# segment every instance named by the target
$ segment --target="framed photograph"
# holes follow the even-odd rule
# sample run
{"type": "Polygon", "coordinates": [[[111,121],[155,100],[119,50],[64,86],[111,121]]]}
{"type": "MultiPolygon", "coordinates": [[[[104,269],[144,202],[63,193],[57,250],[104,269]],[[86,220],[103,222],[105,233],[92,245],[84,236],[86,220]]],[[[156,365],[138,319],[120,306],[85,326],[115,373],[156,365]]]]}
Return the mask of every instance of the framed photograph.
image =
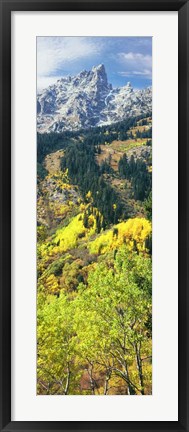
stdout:
{"type": "Polygon", "coordinates": [[[188,141],[188,78],[189,10],[188,1],[80,1],[1,1],[1,95],[1,246],[1,372],[0,427],[2,431],[91,430],[124,430],[189,431],[188,416],[188,261],[188,141]]]}

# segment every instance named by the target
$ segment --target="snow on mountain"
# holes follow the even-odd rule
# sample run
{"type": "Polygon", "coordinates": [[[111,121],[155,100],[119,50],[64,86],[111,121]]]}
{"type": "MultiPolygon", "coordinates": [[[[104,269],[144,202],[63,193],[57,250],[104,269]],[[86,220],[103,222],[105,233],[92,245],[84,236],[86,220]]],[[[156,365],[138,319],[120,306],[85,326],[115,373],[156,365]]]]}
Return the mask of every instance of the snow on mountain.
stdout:
{"type": "Polygon", "coordinates": [[[135,115],[138,115],[149,112],[152,108],[152,92],[151,88],[140,90],[134,90],[129,82],[125,87],[116,88],[112,88],[112,85],[108,83],[107,76],[104,65],[100,64],[89,71],[84,70],[74,77],[69,76],[59,79],[55,84],[50,86],[37,95],[37,127],[39,132],[61,132],[65,130],[76,130],[80,128],[87,128],[100,125],[113,123],[135,115]]]}

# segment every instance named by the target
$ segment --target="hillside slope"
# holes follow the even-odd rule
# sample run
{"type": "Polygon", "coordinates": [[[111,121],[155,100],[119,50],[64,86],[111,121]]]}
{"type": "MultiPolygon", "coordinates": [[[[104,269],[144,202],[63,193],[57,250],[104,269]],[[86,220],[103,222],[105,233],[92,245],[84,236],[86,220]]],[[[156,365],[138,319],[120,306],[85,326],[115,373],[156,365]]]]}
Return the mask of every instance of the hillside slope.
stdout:
{"type": "Polygon", "coordinates": [[[152,119],[150,113],[111,125],[73,132],[55,133],[38,135],[38,183],[37,214],[38,220],[37,267],[37,394],[42,395],[149,395],[152,391],[152,237],[151,210],[152,148],[152,119]]]}

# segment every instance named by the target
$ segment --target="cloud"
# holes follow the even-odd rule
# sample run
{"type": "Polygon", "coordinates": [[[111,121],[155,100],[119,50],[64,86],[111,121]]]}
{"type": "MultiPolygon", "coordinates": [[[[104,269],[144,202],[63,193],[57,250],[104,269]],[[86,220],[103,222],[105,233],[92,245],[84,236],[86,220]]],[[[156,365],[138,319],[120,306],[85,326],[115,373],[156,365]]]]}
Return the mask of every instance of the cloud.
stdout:
{"type": "Polygon", "coordinates": [[[136,53],[132,52],[124,53],[123,52],[118,54],[118,58],[120,63],[124,66],[124,71],[119,72],[120,75],[128,77],[137,76],[146,78],[151,79],[152,75],[152,56],[148,54],[136,53]]]}
{"type": "Polygon", "coordinates": [[[95,55],[99,53],[101,49],[101,45],[93,41],[89,38],[81,37],[37,37],[37,71],[38,77],[45,77],[55,75],[65,68],[68,63],[76,61],[80,59],[90,57],[95,55]]]}
{"type": "Polygon", "coordinates": [[[58,80],[63,76],[38,76],[37,81],[37,91],[39,92],[44,89],[53,84],[57,82],[57,80],[58,80]]]}
{"type": "Polygon", "coordinates": [[[120,75],[124,77],[138,76],[142,78],[142,77],[151,79],[152,75],[152,74],[151,70],[146,69],[142,71],[124,71],[118,72],[119,74],[120,75]]]}

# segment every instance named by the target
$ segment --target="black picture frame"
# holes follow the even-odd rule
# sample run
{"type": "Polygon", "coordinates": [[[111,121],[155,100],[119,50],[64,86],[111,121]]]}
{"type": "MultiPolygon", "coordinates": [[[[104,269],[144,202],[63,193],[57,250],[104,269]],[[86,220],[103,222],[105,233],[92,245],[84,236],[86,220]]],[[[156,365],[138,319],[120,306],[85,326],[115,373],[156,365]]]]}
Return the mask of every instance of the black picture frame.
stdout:
{"type": "Polygon", "coordinates": [[[1,235],[0,262],[0,273],[1,277],[0,290],[0,414],[0,431],[88,431],[114,431],[118,430],[133,431],[189,431],[189,347],[188,338],[189,322],[188,318],[189,306],[188,280],[189,274],[189,224],[188,220],[189,214],[188,208],[189,204],[188,194],[189,186],[189,103],[189,4],[188,0],[106,0],[77,1],[57,0],[34,0],[30,1],[22,0],[0,0],[0,29],[1,33],[0,58],[0,112],[1,126],[0,155],[1,178],[0,185],[0,231],[1,235]],[[179,384],[178,389],[179,413],[178,422],[161,421],[147,422],[134,421],[124,422],[61,422],[11,421],[11,11],[66,11],[68,10],[83,11],[149,11],[178,11],[179,29],[179,56],[178,60],[179,72],[179,135],[178,139],[179,147],[178,169],[179,177],[179,258],[178,303],[179,329],[179,384]]]}

